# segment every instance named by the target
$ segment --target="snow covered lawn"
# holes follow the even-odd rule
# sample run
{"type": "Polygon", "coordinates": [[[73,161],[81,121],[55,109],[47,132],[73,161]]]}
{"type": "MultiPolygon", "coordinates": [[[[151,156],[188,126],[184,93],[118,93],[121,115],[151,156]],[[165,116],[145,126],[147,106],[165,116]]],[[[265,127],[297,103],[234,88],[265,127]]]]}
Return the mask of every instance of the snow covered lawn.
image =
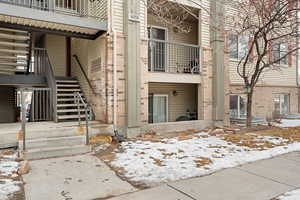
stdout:
{"type": "Polygon", "coordinates": [[[300,120],[287,119],[283,119],[279,122],[281,123],[274,123],[274,126],[285,128],[283,127],[299,127],[300,125],[300,120]]]}
{"type": "Polygon", "coordinates": [[[284,194],[277,198],[276,200],[299,200],[300,198],[300,189],[292,191],[291,191],[284,194]]]}
{"type": "Polygon", "coordinates": [[[1,200],[5,200],[9,198],[9,196],[16,192],[20,190],[19,184],[22,182],[17,181],[18,174],[17,176],[17,171],[19,166],[19,162],[14,161],[16,157],[16,154],[12,152],[8,152],[0,151],[0,198],[1,200]]]}
{"type": "Polygon", "coordinates": [[[227,134],[220,130],[204,132],[173,138],[147,141],[141,140],[124,142],[120,145],[119,149],[115,150],[113,158],[105,161],[115,170],[130,181],[148,186],[153,186],[162,182],[174,181],[208,174],[221,169],[232,167],[258,160],[270,158],[278,155],[300,150],[300,128],[282,129],[275,128],[270,130],[244,134],[227,134]]]}

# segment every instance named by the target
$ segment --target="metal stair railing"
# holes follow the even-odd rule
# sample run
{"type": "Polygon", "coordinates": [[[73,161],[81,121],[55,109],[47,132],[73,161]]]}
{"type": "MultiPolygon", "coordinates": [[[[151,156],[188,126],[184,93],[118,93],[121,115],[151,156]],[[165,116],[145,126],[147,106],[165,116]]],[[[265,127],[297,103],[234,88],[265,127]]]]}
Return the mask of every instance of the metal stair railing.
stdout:
{"type": "Polygon", "coordinates": [[[89,145],[89,121],[92,120],[92,113],[91,106],[84,101],[83,98],[79,92],[75,92],[74,94],[74,98],[75,104],[77,104],[78,113],[78,117],[79,127],[81,127],[81,113],[80,104],[81,102],[84,106],[85,113],[85,117],[86,135],[86,145],[89,145]]]}
{"type": "Polygon", "coordinates": [[[56,81],[52,65],[51,64],[47,50],[43,48],[34,48],[34,56],[32,73],[35,75],[45,76],[47,80],[48,86],[51,90],[51,96],[52,96],[50,104],[52,105],[53,111],[53,119],[56,123],[57,121],[57,107],[56,109],[57,98],[56,81]]]}

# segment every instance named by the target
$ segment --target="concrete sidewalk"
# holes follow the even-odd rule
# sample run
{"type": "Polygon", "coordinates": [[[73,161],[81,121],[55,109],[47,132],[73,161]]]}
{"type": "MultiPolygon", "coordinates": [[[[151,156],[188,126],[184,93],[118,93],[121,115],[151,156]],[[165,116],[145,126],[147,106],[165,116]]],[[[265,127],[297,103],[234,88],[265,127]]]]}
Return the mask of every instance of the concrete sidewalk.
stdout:
{"type": "Polygon", "coordinates": [[[128,183],[117,177],[113,171],[97,158],[94,156],[86,154],[87,155],[81,155],[69,157],[56,158],[31,161],[30,164],[32,168],[29,174],[24,175],[23,178],[25,182],[25,192],[26,200],[89,200],[97,198],[105,198],[111,196],[115,196],[130,192],[136,191],[136,189],[128,183]]]}
{"type": "Polygon", "coordinates": [[[289,153],[272,159],[259,161],[249,164],[234,168],[226,169],[215,173],[211,175],[197,178],[180,181],[163,185],[155,188],[131,193],[112,198],[109,200],[151,200],[155,199],[160,200],[269,200],[283,193],[300,187],[300,152],[289,153]]]}

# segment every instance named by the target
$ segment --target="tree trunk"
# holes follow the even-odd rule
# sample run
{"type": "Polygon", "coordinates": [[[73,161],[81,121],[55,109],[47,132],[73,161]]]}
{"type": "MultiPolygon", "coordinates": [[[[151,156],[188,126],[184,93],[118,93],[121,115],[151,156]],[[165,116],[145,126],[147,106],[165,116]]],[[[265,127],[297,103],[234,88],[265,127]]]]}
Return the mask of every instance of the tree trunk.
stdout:
{"type": "Polygon", "coordinates": [[[253,93],[253,89],[251,89],[249,93],[247,95],[247,114],[246,125],[247,127],[251,127],[252,125],[252,103],[253,93]]]}

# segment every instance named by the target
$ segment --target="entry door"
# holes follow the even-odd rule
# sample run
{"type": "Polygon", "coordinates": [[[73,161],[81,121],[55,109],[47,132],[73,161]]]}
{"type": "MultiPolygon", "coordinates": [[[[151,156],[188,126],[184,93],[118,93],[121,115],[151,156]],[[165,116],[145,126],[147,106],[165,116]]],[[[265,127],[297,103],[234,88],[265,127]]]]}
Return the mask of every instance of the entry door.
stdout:
{"type": "Polygon", "coordinates": [[[160,123],[167,122],[168,120],[168,95],[153,95],[153,123],[160,123]]]}
{"type": "Polygon", "coordinates": [[[167,29],[155,27],[151,27],[147,30],[149,31],[148,35],[150,40],[149,51],[151,59],[151,71],[164,72],[166,72],[166,60],[167,62],[166,55],[166,51],[167,49],[165,41],[167,40],[167,29]]]}

